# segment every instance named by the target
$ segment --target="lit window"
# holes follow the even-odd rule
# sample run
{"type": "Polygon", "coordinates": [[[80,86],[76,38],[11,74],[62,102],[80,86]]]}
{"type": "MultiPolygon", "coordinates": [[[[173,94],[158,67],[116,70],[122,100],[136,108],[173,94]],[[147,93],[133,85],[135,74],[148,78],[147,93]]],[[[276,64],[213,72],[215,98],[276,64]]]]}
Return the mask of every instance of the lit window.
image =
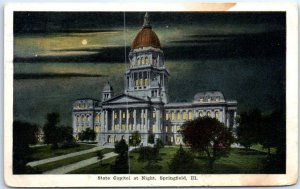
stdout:
{"type": "Polygon", "coordinates": [[[180,143],[180,136],[178,134],[176,137],[176,143],[180,143]]]}
{"type": "Polygon", "coordinates": [[[165,129],[165,132],[168,132],[168,127],[166,125],[165,129]]]}
{"type": "Polygon", "coordinates": [[[114,130],[116,130],[117,132],[118,128],[118,125],[116,125],[118,124],[114,125],[114,130]]]}
{"type": "Polygon", "coordinates": [[[125,119],[126,115],[125,116],[125,112],[122,112],[122,118],[125,119]]]}
{"type": "Polygon", "coordinates": [[[156,113],[157,112],[153,111],[152,116],[154,118],[156,118],[156,113]]]}
{"type": "Polygon", "coordinates": [[[152,129],[154,134],[154,132],[156,132],[155,126],[157,125],[154,124],[152,129]]]}
{"type": "Polygon", "coordinates": [[[199,113],[200,118],[201,117],[203,117],[203,112],[201,110],[199,113]]]}
{"type": "Polygon", "coordinates": [[[182,115],[183,120],[186,120],[186,112],[184,111],[183,110],[182,115]]]}
{"type": "Polygon", "coordinates": [[[122,124],[122,131],[125,131],[126,129],[126,125],[124,124],[122,124]]]}
{"type": "Polygon", "coordinates": [[[142,59],[142,65],[146,64],[145,63],[145,59],[143,57],[142,59]]]}
{"type": "Polygon", "coordinates": [[[147,86],[148,84],[148,79],[145,79],[144,85],[147,86]]]}
{"type": "Polygon", "coordinates": [[[140,79],[140,86],[143,86],[143,79],[140,79]]]}
{"type": "Polygon", "coordinates": [[[167,121],[169,118],[169,113],[167,111],[165,116],[166,118],[167,121]]]}
{"type": "Polygon", "coordinates": [[[192,112],[193,111],[189,111],[188,115],[189,113],[189,120],[192,120],[192,115],[193,117],[192,112]]]}
{"type": "Polygon", "coordinates": [[[114,114],[114,118],[117,119],[117,116],[118,118],[116,111],[114,114]]]}
{"type": "Polygon", "coordinates": [[[147,56],[145,59],[146,64],[149,64],[149,60],[147,56]]]}
{"type": "Polygon", "coordinates": [[[175,113],[173,111],[171,114],[171,119],[174,120],[175,118],[175,113]]]}
{"type": "Polygon", "coordinates": [[[181,118],[180,112],[177,112],[177,120],[180,120],[181,118]]]}
{"type": "Polygon", "coordinates": [[[216,98],[217,103],[218,102],[220,101],[220,97],[218,95],[216,98]]]}
{"type": "Polygon", "coordinates": [[[202,97],[198,100],[201,102],[203,102],[203,97],[202,97]]]}
{"type": "Polygon", "coordinates": [[[138,65],[140,65],[140,58],[138,58],[137,61],[138,65]]]}
{"type": "Polygon", "coordinates": [[[219,112],[217,110],[215,113],[215,118],[218,119],[219,119],[219,112]]]}
{"type": "Polygon", "coordinates": [[[118,142],[117,136],[115,134],[114,141],[115,143],[118,142]]]}
{"type": "Polygon", "coordinates": [[[207,100],[209,102],[211,102],[211,97],[208,97],[207,100]]]}
{"type": "Polygon", "coordinates": [[[209,117],[211,116],[211,112],[209,110],[207,113],[208,118],[209,117]]]}
{"type": "Polygon", "coordinates": [[[135,80],[135,86],[138,86],[139,84],[138,80],[135,80]]]}

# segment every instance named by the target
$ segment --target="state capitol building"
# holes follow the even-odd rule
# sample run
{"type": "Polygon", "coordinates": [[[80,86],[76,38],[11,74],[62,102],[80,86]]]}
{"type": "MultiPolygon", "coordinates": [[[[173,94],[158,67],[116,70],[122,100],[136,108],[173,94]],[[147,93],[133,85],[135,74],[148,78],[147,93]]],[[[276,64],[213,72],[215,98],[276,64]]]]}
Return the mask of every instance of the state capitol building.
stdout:
{"type": "Polygon", "coordinates": [[[164,60],[164,54],[161,47],[160,41],[150,24],[147,12],[144,18],[144,23],[141,30],[138,32],[131,45],[131,49],[129,53],[129,60],[130,62],[124,75],[124,90],[122,95],[114,96],[113,88],[109,82],[102,88],[102,101],[86,98],[76,100],[73,104],[72,121],[74,136],[77,137],[78,133],[87,128],[93,129],[96,133],[96,139],[99,145],[104,146],[114,146],[114,143],[124,138],[127,143],[133,132],[138,131],[141,136],[141,144],[145,146],[148,142],[148,138],[149,134],[154,134],[155,140],[159,138],[165,143],[179,144],[183,143],[181,135],[178,131],[183,123],[198,117],[207,116],[215,118],[226,125],[229,129],[234,129],[236,125],[235,121],[237,108],[237,101],[228,101],[220,91],[209,91],[197,93],[191,103],[173,103],[168,101],[168,79],[170,75],[164,60]]]}

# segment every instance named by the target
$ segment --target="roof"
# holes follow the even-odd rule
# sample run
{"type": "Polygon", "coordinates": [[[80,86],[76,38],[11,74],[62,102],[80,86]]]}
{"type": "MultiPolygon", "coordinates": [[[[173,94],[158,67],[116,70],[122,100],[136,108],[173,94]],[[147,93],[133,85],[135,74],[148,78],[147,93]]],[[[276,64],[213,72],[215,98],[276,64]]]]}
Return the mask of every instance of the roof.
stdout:
{"type": "Polygon", "coordinates": [[[158,37],[154,31],[153,31],[151,26],[150,24],[149,17],[148,13],[146,13],[144,19],[144,23],[142,29],[138,32],[131,45],[131,49],[135,49],[143,47],[148,47],[161,48],[161,45],[158,37]]]}
{"type": "Polygon", "coordinates": [[[103,88],[102,92],[103,91],[104,92],[108,92],[113,91],[113,90],[112,86],[111,86],[109,81],[108,81],[103,88]]]}

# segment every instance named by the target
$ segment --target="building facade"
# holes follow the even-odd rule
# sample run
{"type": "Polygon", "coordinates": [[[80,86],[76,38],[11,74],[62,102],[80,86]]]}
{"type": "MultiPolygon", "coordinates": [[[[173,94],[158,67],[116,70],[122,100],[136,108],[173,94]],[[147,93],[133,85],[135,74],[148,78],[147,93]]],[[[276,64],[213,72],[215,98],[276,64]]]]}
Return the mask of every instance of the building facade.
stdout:
{"type": "Polygon", "coordinates": [[[207,116],[212,117],[217,119],[231,129],[234,129],[236,125],[235,121],[237,108],[237,102],[226,100],[223,94],[219,91],[209,91],[197,93],[192,103],[170,103],[168,99],[168,79],[170,75],[165,65],[164,56],[159,39],[151,27],[147,13],[145,14],[143,27],[137,34],[131,45],[131,50],[129,53],[129,64],[124,75],[124,91],[122,95],[114,96],[113,88],[109,82],[103,88],[101,101],[93,99],[79,99],[74,102],[72,114],[74,136],[77,137],[78,133],[87,128],[93,129],[97,134],[96,139],[99,145],[108,146],[113,146],[114,143],[122,139],[128,141],[133,132],[138,131],[141,135],[141,141],[142,145],[147,145],[149,134],[155,135],[155,140],[159,138],[165,143],[179,144],[183,143],[182,138],[179,132],[180,126],[185,122],[200,117],[207,116]]]}

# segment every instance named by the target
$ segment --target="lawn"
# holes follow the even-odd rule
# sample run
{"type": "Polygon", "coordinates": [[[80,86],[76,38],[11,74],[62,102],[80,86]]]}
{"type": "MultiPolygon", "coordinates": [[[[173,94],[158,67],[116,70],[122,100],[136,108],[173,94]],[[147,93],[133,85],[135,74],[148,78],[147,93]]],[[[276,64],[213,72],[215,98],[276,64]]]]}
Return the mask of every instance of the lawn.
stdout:
{"type": "Polygon", "coordinates": [[[63,155],[67,154],[84,150],[90,149],[95,147],[96,145],[79,144],[79,146],[78,147],[68,148],[61,148],[54,150],[51,149],[51,145],[42,146],[34,148],[30,148],[32,149],[31,161],[35,161],[52,157],[63,155]]]}
{"type": "Polygon", "coordinates": [[[89,165],[89,166],[78,169],[67,174],[111,174],[111,167],[110,165],[114,162],[116,157],[113,157],[102,161],[102,165],[101,166],[99,162],[94,164],[89,165]]]}
{"type": "MultiPolygon", "coordinates": [[[[44,164],[37,166],[34,167],[38,169],[36,170],[43,172],[57,168],[74,163],[87,159],[91,158],[96,156],[97,152],[92,152],[88,153],[72,157],[56,161],[44,164]]],[[[101,150],[103,154],[105,154],[113,151],[113,149],[106,148],[101,150]]]]}
{"type": "MultiPolygon", "coordinates": [[[[194,173],[204,174],[208,174],[212,173],[219,174],[250,174],[261,173],[260,170],[261,163],[267,156],[267,153],[255,150],[250,150],[246,153],[244,149],[234,148],[228,157],[224,157],[216,161],[213,172],[210,171],[207,166],[207,160],[203,157],[196,155],[195,159],[200,168],[194,173]]],[[[148,162],[139,162],[138,159],[139,155],[138,152],[130,152],[129,157],[130,174],[170,174],[168,164],[177,151],[178,147],[172,147],[168,148],[166,147],[160,150],[160,157],[157,164],[158,166],[150,170],[144,169],[148,162]]],[[[85,174],[98,174],[96,173],[112,174],[109,164],[113,164],[115,158],[111,158],[103,162],[104,166],[100,166],[99,163],[88,166],[77,170],[70,173],[85,174]]]]}

